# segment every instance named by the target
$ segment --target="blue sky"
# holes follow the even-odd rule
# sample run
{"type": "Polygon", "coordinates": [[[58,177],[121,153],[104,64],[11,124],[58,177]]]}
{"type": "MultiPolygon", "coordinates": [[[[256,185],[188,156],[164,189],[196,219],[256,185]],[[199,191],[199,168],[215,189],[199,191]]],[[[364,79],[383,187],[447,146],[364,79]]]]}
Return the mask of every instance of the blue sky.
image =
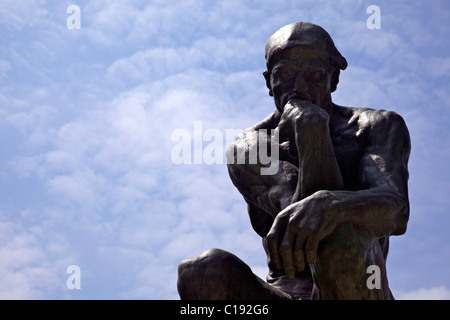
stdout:
{"type": "Polygon", "coordinates": [[[450,299],[450,238],[449,234],[450,146],[450,97],[448,84],[450,79],[450,6],[448,1],[293,1],[196,0],[164,1],[29,1],[0,0],[0,9],[0,217],[0,299],[178,299],[176,288],[176,269],[180,261],[214,247],[231,251],[249,264],[255,272],[263,277],[267,271],[261,241],[251,228],[244,201],[232,184],[224,164],[175,164],[170,155],[176,143],[170,138],[175,130],[183,128],[194,135],[194,123],[201,120],[203,132],[210,129],[222,132],[245,129],[267,116],[275,107],[263,80],[265,42],[270,35],[282,26],[297,21],[313,22],[325,28],[349,63],[348,69],[342,72],[333,100],[340,105],[380,108],[396,111],[404,117],[411,133],[412,149],[409,165],[411,214],[407,234],[392,238],[388,264],[388,275],[392,291],[398,299],[450,299]],[[381,9],[381,29],[368,29],[366,8],[374,3],[381,9]],[[66,287],[69,265],[79,265],[81,272],[81,290],[66,287]],[[81,29],[67,29],[67,6],[80,6],[81,29]]]}

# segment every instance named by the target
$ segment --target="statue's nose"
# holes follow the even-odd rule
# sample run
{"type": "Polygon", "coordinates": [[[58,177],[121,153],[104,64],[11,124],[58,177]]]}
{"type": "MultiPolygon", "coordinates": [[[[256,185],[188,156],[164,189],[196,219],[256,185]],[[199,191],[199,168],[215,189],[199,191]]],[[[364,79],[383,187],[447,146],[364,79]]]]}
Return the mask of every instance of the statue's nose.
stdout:
{"type": "Polygon", "coordinates": [[[308,88],[306,84],[306,80],[301,72],[297,73],[293,86],[293,91],[295,92],[304,98],[307,98],[308,94],[308,88]]]}

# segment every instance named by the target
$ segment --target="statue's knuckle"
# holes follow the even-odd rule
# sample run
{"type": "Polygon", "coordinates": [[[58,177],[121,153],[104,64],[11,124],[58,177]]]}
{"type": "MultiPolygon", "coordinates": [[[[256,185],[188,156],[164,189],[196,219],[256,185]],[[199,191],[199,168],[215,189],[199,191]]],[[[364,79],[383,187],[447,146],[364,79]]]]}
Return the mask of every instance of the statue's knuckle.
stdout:
{"type": "Polygon", "coordinates": [[[268,243],[272,243],[277,240],[275,239],[277,238],[275,232],[274,233],[272,229],[267,235],[266,238],[268,242],[268,243]]]}
{"type": "Polygon", "coordinates": [[[329,116],[328,115],[324,110],[320,110],[324,112],[315,111],[306,113],[302,115],[302,121],[310,125],[318,125],[327,124],[329,120],[329,116]]]}

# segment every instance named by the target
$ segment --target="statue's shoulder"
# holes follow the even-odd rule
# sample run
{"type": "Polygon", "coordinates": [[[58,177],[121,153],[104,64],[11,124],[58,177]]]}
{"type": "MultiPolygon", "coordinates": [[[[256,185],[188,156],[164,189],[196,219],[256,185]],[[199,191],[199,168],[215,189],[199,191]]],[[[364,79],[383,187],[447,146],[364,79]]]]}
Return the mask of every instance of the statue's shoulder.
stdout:
{"type": "Polygon", "coordinates": [[[406,155],[409,154],[411,146],[409,131],[403,117],[396,112],[383,109],[346,107],[337,106],[336,111],[345,115],[348,120],[347,124],[356,126],[356,135],[368,146],[378,146],[387,149],[395,150],[406,155]]]}
{"type": "Polygon", "coordinates": [[[248,145],[254,142],[256,143],[258,135],[262,134],[266,134],[270,135],[271,134],[270,130],[272,130],[276,128],[280,119],[280,113],[276,110],[268,116],[254,125],[242,131],[236,138],[235,143],[238,144],[243,142],[248,145]]]}
{"type": "Polygon", "coordinates": [[[393,128],[393,127],[406,129],[406,125],[402,116],[396,112],[380,108],[358,107],[351,107],[334,105],[335,110],[342,116],[348,119],[349,123],[357,122],[360,130],[369,132],[386,133],[388,129],[393,128]]]}

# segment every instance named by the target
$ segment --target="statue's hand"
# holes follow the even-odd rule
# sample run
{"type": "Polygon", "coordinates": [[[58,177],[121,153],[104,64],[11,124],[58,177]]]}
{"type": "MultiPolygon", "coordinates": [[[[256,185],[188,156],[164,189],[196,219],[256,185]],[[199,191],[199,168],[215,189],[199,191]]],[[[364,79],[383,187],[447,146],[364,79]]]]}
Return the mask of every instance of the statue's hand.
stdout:
{"type": "Polygon", "coordinates": [[[287,141],[295,138],[298,129],[307,127],[313,119],[320,118],[327,122],[329,121],[329,117],[328,113],[317,105],[307,100],[303,100],[296,98],[291,98],[284,107],[277,129],[279,132],[280,141],[287,141]]]}
{"type": "Polygon", "coordinates": [[[301,272],[305,269],[305,263],[313,263],[316,258],[319,241],[332,233],[336,227],[337,223],[334,215],[333,202],[333,198],[328,191],[319,191],[307,198],[292,204],[279,213],[275,219],[271,228],[267,236],[267,241],[270,259],[275,269],[285,271],[288,277],[294,277],[296,271],[301,272]]]}

